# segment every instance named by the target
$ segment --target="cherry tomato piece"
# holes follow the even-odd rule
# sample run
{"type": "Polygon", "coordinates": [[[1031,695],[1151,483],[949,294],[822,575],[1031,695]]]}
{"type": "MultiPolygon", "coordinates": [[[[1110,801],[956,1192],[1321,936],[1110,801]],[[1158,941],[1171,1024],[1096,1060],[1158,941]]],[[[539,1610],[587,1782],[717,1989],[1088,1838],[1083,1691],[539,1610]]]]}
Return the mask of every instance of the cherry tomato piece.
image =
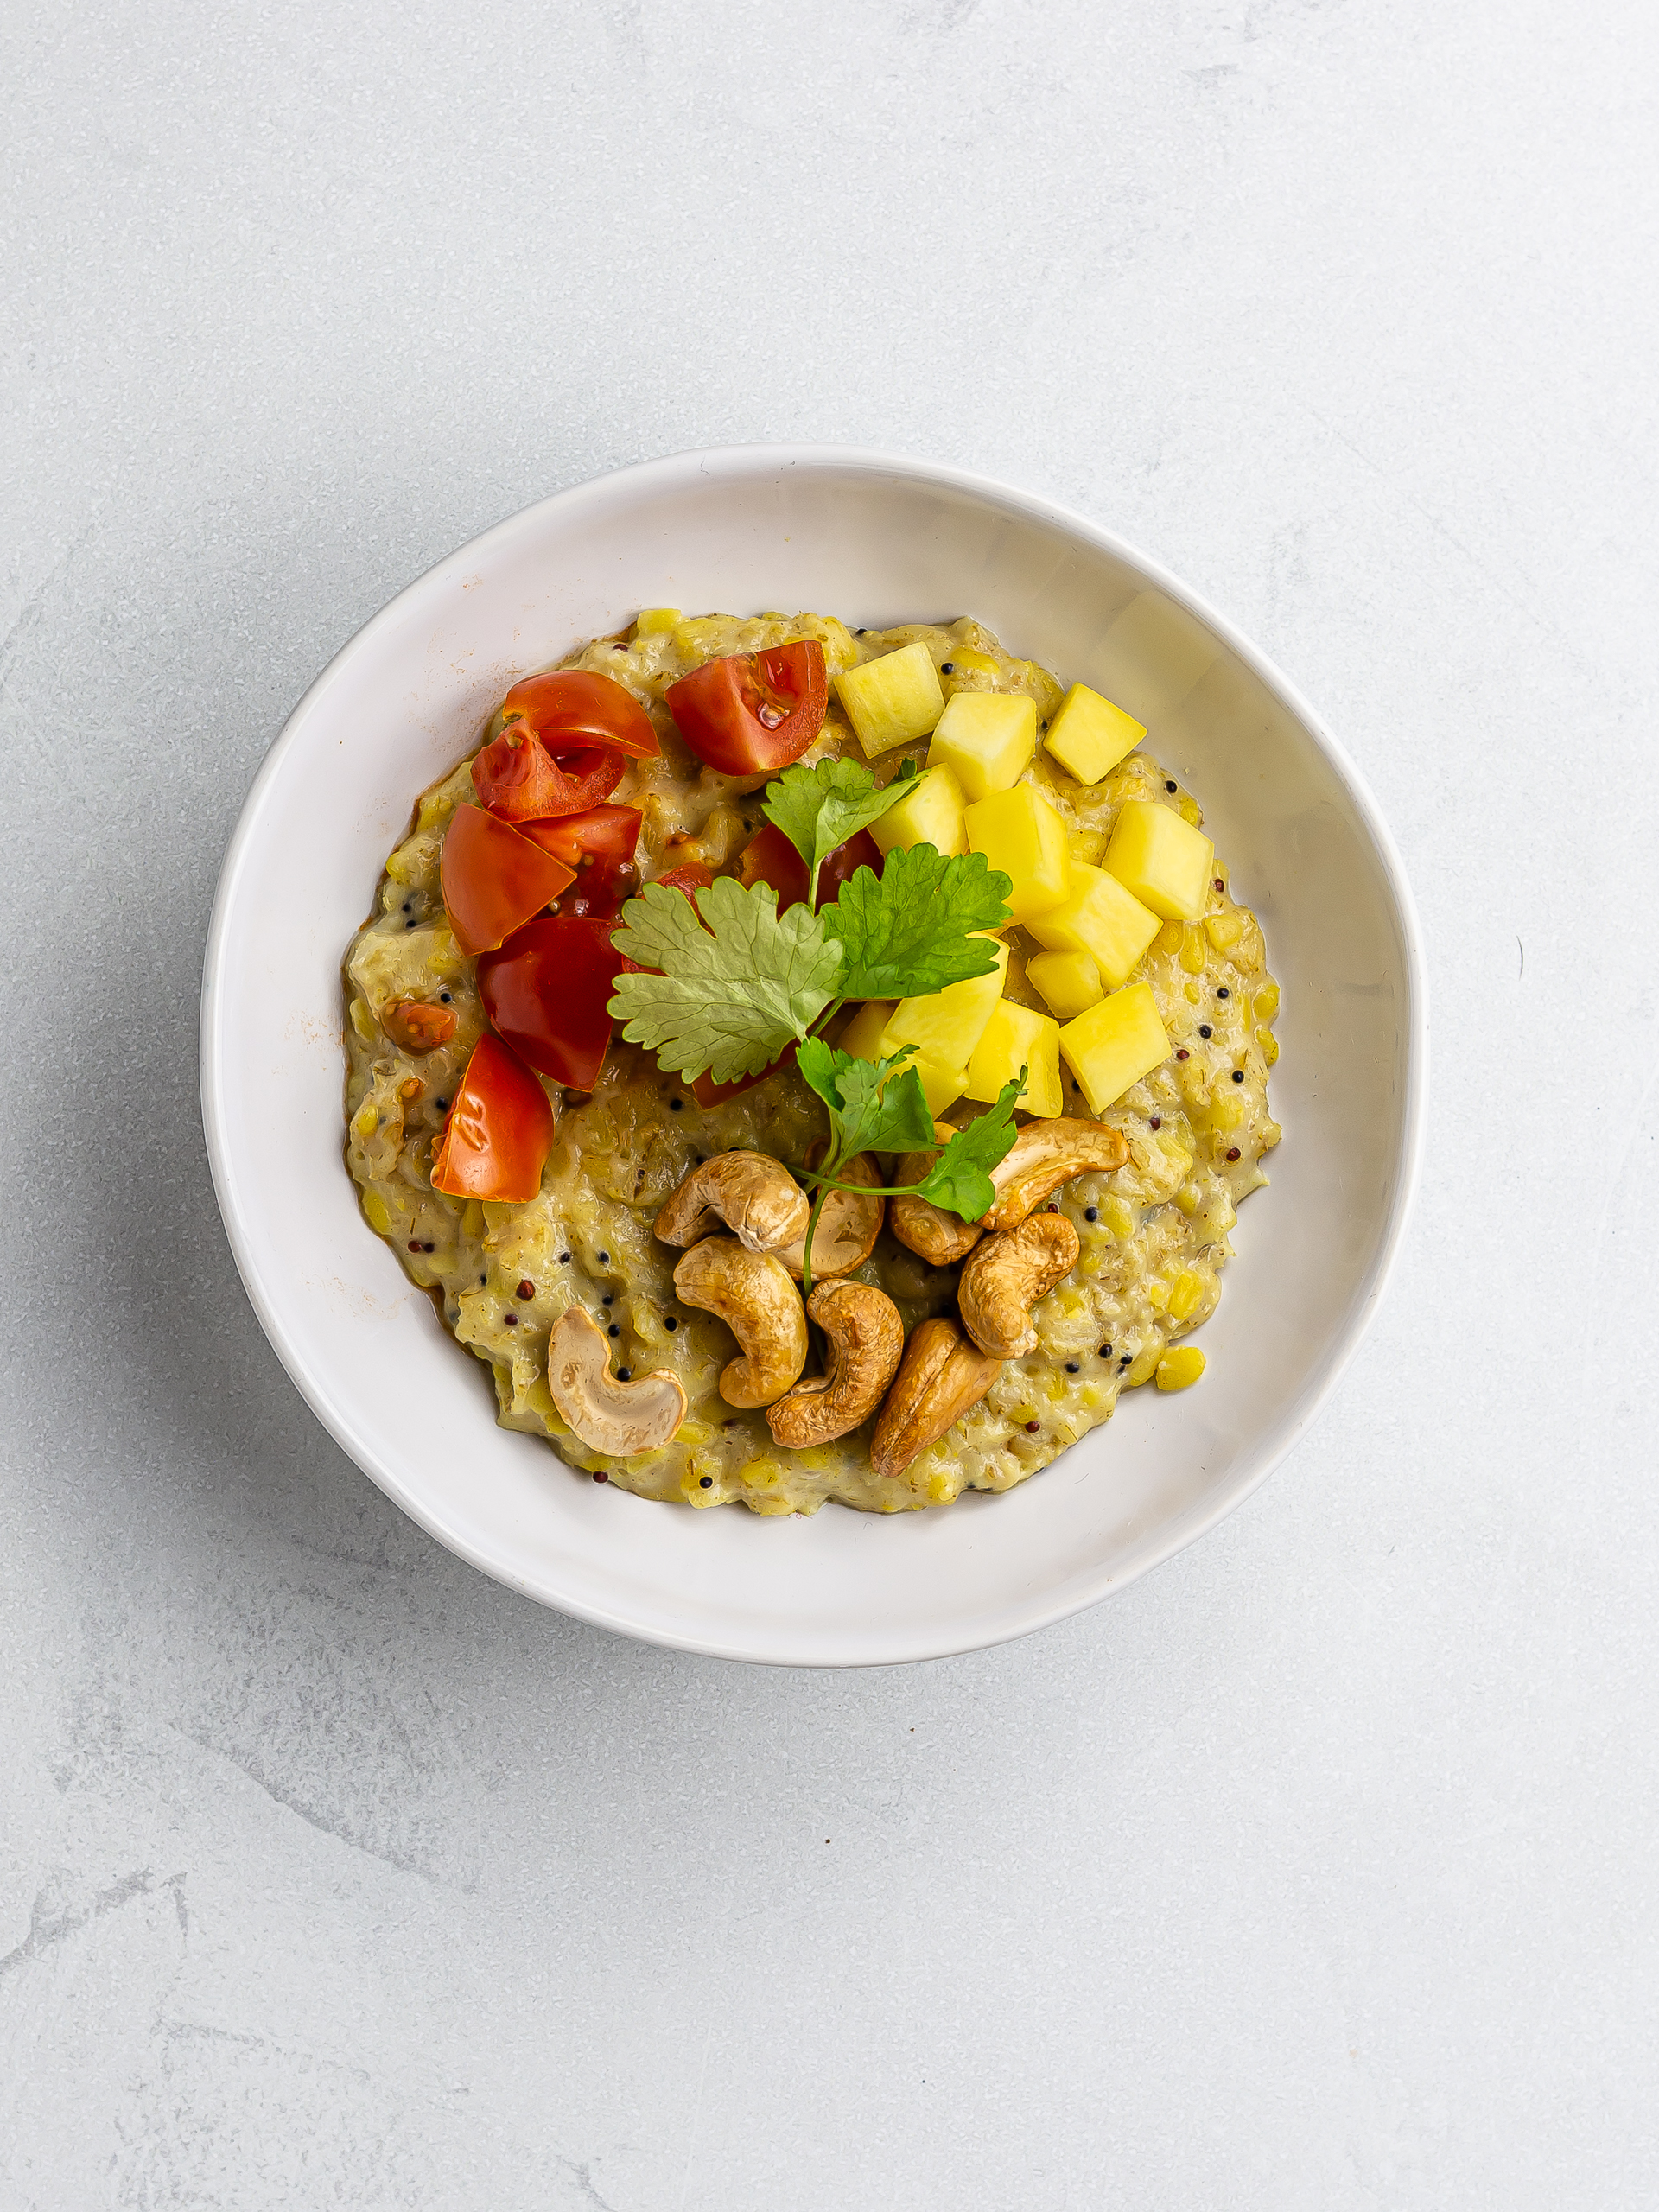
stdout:
{"type": "Polygon", "coordinates": [[[500,1202],[521,1202],[536,1197],[554,1130],[554,1115],[543,1085],[499,1038],[486,1035],[480,1039],[454,1096],[432,1167],[431,1186],[449,1195],[500,1202]]]}
{"type": "Polygon", "coordinates": [[[633,758],[659,757],[660,745],[648,714],[632,694],[616,680],[602,674],[582,670],[561,670],[527,678],[512,687],[500,709],[507,720],[519,715],[554,756],[580,747],[611,747],[633,758]]]}
{"type": "Polygon", "coordinates": [[[808,866],[791,841],[775,825],[768,823],[753,836],[740,855],[740,880],[747,888],[758,882],[768,883],[777,893],[779,911],[806,899],[809,882],[808,866]]]}
{"type": "Polygon", "coordinates": [[[753,1089],[780,1069],[793,1063],[797,1048],[792,1043],[778,1059],[759,1072],[725,1084],[716,1084],[708,1071],[696,1077],[691,1086],[693,1096],[699,1106],[706,1109],[722,1103],[753,1089]]]}
{"type": "Polygon", "coordinates": [[[881,875],[885,857],[868,832],[862,830],[827,855],[819,872],[817,905],[819,908],[837,899],[839,893],[860,867],[868,867],[878,878],[881,875]]]}
{"type": "Polygon", "coordinates": [[[480,992],[488,1017],[503,1039],[532,1067],[570,1088],[590,1091],[601,1071],[612,1033],[607,1005],[620,963],[611,944],[612,924],[594,917],[559,916],[531,921],[515,933],[499,950],[481,956],[477,969],[480,992]]]}
{"type": "Polygon", "coordinates": [[[690,863],[669,869],[652,880],[665,886],[681,889],[691,895],[709,887],[714,880],[711,871],[702,863],[690,863]]]}
{"type": "Polygon", "coordinates": [[[523,721],[512,721],[475,756],[473,765],[474,785],[481,804],[499,818],[513,823],[569,815],[594,808],[613,790],[626,771],[625,755],[613,748],[577,747],[556,760],[523,721]]]}
{"type": "Polygon", "coordinates": [[[726,774],[746,775],[774,771],[797,760],[819,734],[827,709],[828,683],[823,646],[815,639],[712,660],[669,687],[664,697],[688,746],[708,765],[726,774]]]}
{"type": "MultiPolygon", "coordinates": [[[[806,899],[809,878],[806,864],[791,840],[773,824],[767,824],[752,839],[741,855],[740,874],[745,886],[763,880],[777,890],[779,911],[806,899]]],[[[867,831],[860,831],[827,855],[818,871],[817,908],[836,900],[841,889],[860,866],[868,866],[880,875],[884,857],[867,831]]]]}
{"type": "Polygon", "coordinates": [[[458,1021],[453,1007],[404,997],[390,1003],[381,1012],[380,1021],[383,1032],[405,1052],[424,1053],[449,1042],[455,1033],[458,1021]]]}
{"type": "Polygon", "coordinates": [[[477,807],[463,805],[456,810],[445,836],[441,861],[441,890],[452,929],[462,950],[471,956],[493,949],[562,893],[575,879],[575,870],[509,824],[477,807]]]}
{"type": "Polygon", "coordinates": [[[614,915],[638,887],[639,873],[635,859],[642,817],[640,809],[602,804],[578,814],[523,824],[523,832],[571,868],[575,877],[574,887],[558,899],[556,910],[559,913],[607,918],[614,915]]]}

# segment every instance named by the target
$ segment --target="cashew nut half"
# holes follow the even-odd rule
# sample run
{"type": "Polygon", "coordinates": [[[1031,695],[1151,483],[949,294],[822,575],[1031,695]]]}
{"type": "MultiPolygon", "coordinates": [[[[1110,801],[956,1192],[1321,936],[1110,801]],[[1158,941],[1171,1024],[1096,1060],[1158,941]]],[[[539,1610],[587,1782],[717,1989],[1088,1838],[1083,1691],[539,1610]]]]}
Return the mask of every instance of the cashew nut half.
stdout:
{"type": "Polygon", "coordinates": [[[904,1351],[904,1331],[898,1308],[882,1290],[861,1283],[833,1280],[815,1287],[807,1303],[807,1313],[824,1332],[830,1344],[828,1373],[801,1382],[766,1412],[767,1423],[777,1443],[798,1450],[826,1443],[848,1433],[875,1410],[893,1378],[904,1351]]]}
{"type": "MultiPolygon", "coordinates": [[[[969,1252],[983,1233],[982,1224],[965,1222],[957,1216],[912,1194],[893,1199],[888,1223],[898,1240],[936,1268],[954,1264],[969,1252]]],[[[896,1164],[893,1179],[895,1185],[916,1184],[925,1178],[938,1157],[937,1151],[925,1151],[904,1154],[896,1164]]],[[[941,1148],[957,1133],[950,1125],[936,1121],[934,1129],[941,1148]]]]}
{"type": "Polygon", "coordinates": [[[1129,1158],[1128,1142],[1118,1130],[1097,1122],[1063,1117],[1033,1121],[1020,1128],[1008,1154],[990,1173],[998,1197],[980,1225],[989,1232],[1009,1230],[1022,1222],[1061,1185],[1084,1172],[1117,1169],[1129,1158]]]}
{"type": "Polygon", "coordinates": [[[673,1277],[676,1294],[683,1303],[714,1313],[736,1336],[743,1355],[725,1365],[718,1382],[721,1395],[735,1408],[750,1408],[771,1406],[799,1378],[808,1351],[807,1324],[798,1289],[777,1257],[748,1250],[734,1237],[710,1236],[696,1244],[677,1262],[673,1277]]]}
{"type": "Polygon", "coordinates": [[[690,1173],[658,1212],[654,1226],[655,1236],[671,1245],[686,1247],[715,1232],[722,1222],[751,1252],[769,1252],[804,1238],[810,1211],[809,1201],[787,1169],[777,1160],[756,1151],[738,1149],[709,1159],[690,1173]]]}
{"type": "Polygon", "coordinates": [[[674,1373],[664,1369],[625,1382],[611,1376],[607,1339],[584,1306],[574,1304],[564,1312],[550,1333],[548,1351],[548,1389],[556,1409],[577,1438],[593,1449],[616,1457],[627,1457],[662,1448],[670,1441],[686,1416],[688,1397],[674,1373]]]}
{"type": "MultiPolygon", "coordinates": [[[[815,1281],[843,1275],[868,1258],[880,1233],[887,1202],[880,1195],[862,1196],[855,1192],[831,1189],[825,1193],[813,1238],[812,1270],[815,1281]]],[[[871,1154],[861,1153],[843,1164],[839,1179],[875,1189],[882,1181],[877,1161],[871,1154]]],[[[779,1249],[777,1255],[798,1280],[803,1275],[805,1237],[802,1237],[779,1249]]],[[[815,1166],[828,1147],[820,1139],[807,1151],[807,1168],[815,1166]]]]}
{"type": "Polygon", "coordinates": [[[1032,1216],[1014,1229],[989,1235],[971,1253],[963,1268],[957,1291],[963,1323],[980,1350],[1001,1358],[1017,1358],[1037,1348],[1038,1333],[1029,1309],[1077,1264],[1080,1246],[1077,1230],[1067,1217],[1057,1211],[1032,1216]]]}
{"type": "Polygon", "coordinates": [[[988,1392],[1003,1362],[980,1351],[953,1319],[931,1319],[921,1323],[911,1335],[899,1372],[878,1419],[870,1448],[873,1471],[880,1477],[899,1475],[988,1392]]]}

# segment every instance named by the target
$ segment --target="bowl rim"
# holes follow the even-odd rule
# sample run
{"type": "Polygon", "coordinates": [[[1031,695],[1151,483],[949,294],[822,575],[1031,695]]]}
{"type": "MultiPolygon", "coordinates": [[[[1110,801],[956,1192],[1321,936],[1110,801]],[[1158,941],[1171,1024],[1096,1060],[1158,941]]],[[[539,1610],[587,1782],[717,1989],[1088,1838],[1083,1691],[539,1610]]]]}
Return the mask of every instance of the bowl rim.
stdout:
{"type": "Polygon", "coordinates": [[[200,996],[198,1076],[205,1140],[216,1199],[239,1276],[265,1335],[313,1413],[361,1471],[435,1541],[488,1577],[556,1611],[639,1642],[750,1663],[823,1667],[902,1664],[995,1647],[1071,1617],[1122,1590],[1217,1525],[1261,1485],[1318,1420],[1353,1358],[1393,1279],[1421,1179],[1427,1130],[1429,1029],[1426,959],[1416,906],[1395,841],[1356,764],[1303,694],[1268,658],[1201,595],[1132,543],[1067,505],[975,471],[870,448],[827,442],[763,442],[678,451],[604,472],[531,504],[475,535],[404,584],[335,652],[293,707],[251,783],[221,864],[206,939],[200,996]],[[398,618],[410,598],[474,565],[480,550],[535,533],[556,510],[569,516],[611,497],[676,491],[699,479],[734,479],[785,469],[863,474],[961,492],[1077,537],[1129,566],[1217,635],[1299,722],[1338,779],[1378,855],[1399,931],[1405,975],[1401,1135],[1387,1220],[1346,1324],[1274,1434],[1265,1436],[1252,1466],[1217,1498],[1173,1517],[1159,1541],[1085,1587],[1024,1605],[988,1633],[945,1632],[920,1648],[823,1656],[785,1650],[764,1653],[715,1637],[680,1635],[576,1596],[556,1596],[475,1544],[412,1491],[370,1438],[359,1430],[298,1354],[264,1272],[238,1188],[220,1071],[230,914],[271,791],[315,704],[398,618]]]}

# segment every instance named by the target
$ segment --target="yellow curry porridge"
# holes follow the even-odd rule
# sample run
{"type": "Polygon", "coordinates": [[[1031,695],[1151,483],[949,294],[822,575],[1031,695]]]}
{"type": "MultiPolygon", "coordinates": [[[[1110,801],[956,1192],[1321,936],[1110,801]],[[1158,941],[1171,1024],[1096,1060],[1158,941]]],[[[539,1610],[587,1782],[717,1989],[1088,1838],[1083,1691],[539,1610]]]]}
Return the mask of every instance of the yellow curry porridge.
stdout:
{"type": "Polygon", "coordinates": [[[972,620],[858,632],[816,614],[690,617],[660,608],[561,662],[582,683],[515,685],[469,758],[424,793],[346,958],[346,1159],[367,1221],[493,1379],[501,1424],[545,1439],[568,1464],[653,1500],[811,1513],[828,1498],[868,1510],[912,1510],[1020,1483],[1110,1414],[1123,1386],[1184,1387],[1204,1366],[1189,1338],[1215,1311],[1239,1202],[1265,1183],[1277,993],[1255,917],[1233,899],[1195,797],[1140,746],[1147,734],[1108,701],[1014,655],[972,620]]]}

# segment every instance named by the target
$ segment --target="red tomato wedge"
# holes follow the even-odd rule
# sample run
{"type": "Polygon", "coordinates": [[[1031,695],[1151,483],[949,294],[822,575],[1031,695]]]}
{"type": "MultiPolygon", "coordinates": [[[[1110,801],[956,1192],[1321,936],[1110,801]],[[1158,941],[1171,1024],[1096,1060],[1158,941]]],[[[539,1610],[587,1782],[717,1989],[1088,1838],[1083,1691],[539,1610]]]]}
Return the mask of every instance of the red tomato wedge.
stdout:
{"type": "Polygon", "coordinates": [[[474,806],[464,805],[457,809],[445,836],[441,863],[442,895],[454,933],[463,951],[473,956],[492,949],[556,899],[575,879],[575,870],[509,824],[474,806]]]}
{"type": "Polygon", "coordinates": [[[827,709],[828,683],[823,646],[817,640],[804,640],[747,655],[728,656],[710,661],[669,687],[664,697],[687,744],[706,764],[726,774],[744,775],[775,771],[798,760],[820,733],[827,709]]]}
{"type": "Polygon", "coordinates": [[[479,1040],[453,1098],[431,1172],[432,1188],[454,1196],[500,1202],[520,1202],[536,1197],[554,1130],[554,1114],[543,1086],[520,1059],[499,1039],[486,1034],[479,1040]]]}
{"type": "Polygon", "coordinates": [[[502,1038],[531,1066],[572,1089],[590,1091],[600,1072],[611,1037],[611,1019],[607,1009],[620,962],[611,944],[612,923],[594,917],[559,916],[529,922],[499,948],[480,957],[477,971],[480,992],[488,1017],[502,1038]]]}
{"type": "Polygon", "coordinates": [[[523,721],[513,721],[475,756],[473,765],[474,785],[481,804],[497,817],[512,823],[570,815],[595,807],[617,786],[626,767],[624,755],[613,747],[577,747],[556,760],[523,721]]]}
{"type": "MultiPolygon", "coordinates": [[[[779,912],[791,904],[805,902],[809,877],[806,864],[791,840],[773,824],[768,824],[754,836],[740,857],[741,879],[746,886],[763,880],[777,890],[779,912]]],[[[841,889],[860,866],[868,866],[880,876],[884,857],[867,831],[861,831],[827,855],[819,870],[817,906],[835,901],[841,889]]]]}
{"type": "Polygon", "coordinates": [[[609,747],[639,759],[660,756],[659,741],[646,710],[623,684],[603,674],[580,670],[559,670],[522,680],[509,691],[500,709],[505,719],[520,716],[555,757],[578,747],[609,747]]]}
{"type": "Polygon", "coordinates": [[[522,832],[571,868],[575,886],[558,904],[561,913],[605,918],[614,915],[639,886],[635,856],[642,819],[641,810],[607,804],[577,813],[524,824],[522,832]]]}
{"type": "Polygon", "coordinates": [[[702,863],[689,863],[666,871],[653,880],[666,887],[682,889],[689,895],[709,887],[714,880],[711,871],[702,863]]]}
{"type": "Polygon", "coordinates": [[[696,1077],[691,1086],[693,1096],[699,1106],[708,1109],[751,1090],[780,1069],[793,1063],[797,1048],[792,1043],[778,1059],[759,1072],[725,1084],[716,1084],[708,1071],[696,1077]]]}

